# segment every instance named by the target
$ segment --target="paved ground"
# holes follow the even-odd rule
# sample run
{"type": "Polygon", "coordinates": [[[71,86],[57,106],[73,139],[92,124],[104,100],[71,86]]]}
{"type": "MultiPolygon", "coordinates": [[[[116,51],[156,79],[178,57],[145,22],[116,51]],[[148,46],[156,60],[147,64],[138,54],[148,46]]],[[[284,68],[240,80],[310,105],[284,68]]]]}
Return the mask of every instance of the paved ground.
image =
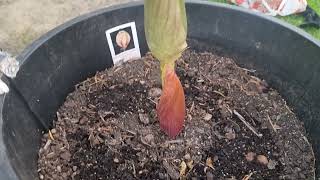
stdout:
{"type": "Polygon", "coordinates": [[[64,22],[81,14],[101,8],[106,6],[110,6],[115,4],[124,3],[133,0],[0,0],[0,49],[7,51],[15,55],[22,51],[27,45],[44,33],[64,22]]]}

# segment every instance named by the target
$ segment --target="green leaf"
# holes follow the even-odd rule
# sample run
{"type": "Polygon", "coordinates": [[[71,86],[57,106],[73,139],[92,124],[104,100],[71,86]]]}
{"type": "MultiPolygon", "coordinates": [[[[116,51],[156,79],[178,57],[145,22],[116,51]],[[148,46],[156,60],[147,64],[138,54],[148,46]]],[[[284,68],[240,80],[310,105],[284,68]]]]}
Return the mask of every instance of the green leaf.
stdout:
{"type": "Polygon", "coordinates": [[[312,8],[319,16],[320,14],[320,0],[307,0],[307,2],[310,8],[312,8]]]}
{"type": "Polygon", "coordinates": [[[185,4],[184,0],[145,0],[144,9],[144,13],[145,32],[148,45],[152,53],[160,62],[162,71],[165,65],[174,66],[174,62],[180,57],[182,52],[187,46],[186,40],[187,32],[187,21],[185,8],[185,4]]]}

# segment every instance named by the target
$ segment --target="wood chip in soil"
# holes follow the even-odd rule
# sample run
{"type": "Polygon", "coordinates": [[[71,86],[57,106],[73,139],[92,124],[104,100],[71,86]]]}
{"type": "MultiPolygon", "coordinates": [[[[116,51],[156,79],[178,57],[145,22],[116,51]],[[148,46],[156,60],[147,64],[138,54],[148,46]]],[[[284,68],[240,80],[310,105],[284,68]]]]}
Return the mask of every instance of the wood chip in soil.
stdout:
{"type": "Polygon", "coordinates": [[[311,179],[314,175],[314,158],[312,149],[307,139],[303,125],[289,108],[279,94],[265,82],[246,70],[236,65],[233,58],[208,52],[200,52],[190,49],[185,52],[177,64],[176,70],[184,88],[186,97],[187,114],[185,120],[185,126],[181,134],[174,140],[168,138],[160,129],[156,114],[155,108],[161,94],[161,86],[159,74],[159,63],[149,53],[141,59],[125,63],[120,66],[105,70],[77,85],[75,91],[69,94],[65,102],[57,112],[57,118],[51,131],[54,140],[50,139],[48,134],[44,134],[38,160],[38,170],[40,179],[52,179],[57,180],[76,179],[215,179],[311,179]]]}

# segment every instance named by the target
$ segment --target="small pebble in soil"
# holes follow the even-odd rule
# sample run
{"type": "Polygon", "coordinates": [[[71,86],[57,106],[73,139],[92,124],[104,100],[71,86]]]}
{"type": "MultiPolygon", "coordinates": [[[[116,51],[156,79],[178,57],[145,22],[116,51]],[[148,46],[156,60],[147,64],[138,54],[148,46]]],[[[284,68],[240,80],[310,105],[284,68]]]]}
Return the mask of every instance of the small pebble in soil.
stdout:
{"type": "Polygon", "coordinates": [[[252,161],[253,161],[256,155],[256,153],[252,152],[248,152],[245,157],[247,161],[251,162],[252,161]]]}
{"type": "Polygon", "coordinates": [[[149,96],[154,98],[159,97],[161,96],[162,90],[159,88],[151,88],[148,93],[149,96]]]}
{"type": "Polygon", "coordinates": [[[62,171],[61,166],[57,166],[57,171],[60,173],[62,171]]]}
{"type": "Polygon", "coordinates": [[[73,171],[77,171],[78,166],[77,168],[77,166],[73,166],[72,169],[73,171]]]}
{"type": "Polygon", "coordinates": [[[146,82],[142,80],[140,81],[139,81],[141,85],[144,85],[146,82]]]}
{"type": "Polygon", "coordinates": [[[205,113],[204,120],[207,121],[208,121],[212,119],[212,115],[208,113],[206,115],[205,113]]]}
{"type": "Polygon", "coordinates": [[[266,156],[262,155],[258,155],[257,158],[257,162],[263,165],[267,165],[268,164],[268,160],[266,156]]]}
{"type": "Polygon", "coordinates": [[[191,159],[191,155],[188,153],[184,155],[184,157],[186,160],[190,160],[191,159]]]}
{"type": "Polygon", "coordinates": [[[277,161],[273,160],[269,160],[269,161],[267,165],[268,169],[275,169],[278,164],[277,161]]]}
{"type": "Polygon", "coordinates": [[[148,114],[140,113],[139,114],[139,118],[140,122],[141,122],[146,125],[149,124],[150,121],[149,118],[148,114]]]}
{"type": "Polygon", "coordinates": [[[236,135],[234,131],[230,131],[230,132],[225,133],[225,137],[229,140],[232,140],[236,138],[236,135]]]}
{"type": "Polygon", "coordinates": [[[67,161],[69,161],[71,157],[71,154],[67,151],[63,153],[60,155],[61,158],[67,161]]]}
{"type": "Polygon", "coordinates": [[[118,158],[114,158],[113,160],[115,163],[119,163],[120,162],[118,158]]]}
{"type": "Polygon", "coordinates": [[[51,129],[51,133],[54,134],[57,132],[56,129],[51,129]]]}

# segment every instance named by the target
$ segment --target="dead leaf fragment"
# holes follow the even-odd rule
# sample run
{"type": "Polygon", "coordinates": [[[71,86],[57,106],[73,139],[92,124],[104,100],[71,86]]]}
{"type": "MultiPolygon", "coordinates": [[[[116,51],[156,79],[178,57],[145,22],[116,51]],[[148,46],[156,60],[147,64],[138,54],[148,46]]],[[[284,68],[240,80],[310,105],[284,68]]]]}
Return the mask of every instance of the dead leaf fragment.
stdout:
{"type": "Polygon", "coordinates": [[[186,161],[182,161],[180,165],[180,176],[184,176],[186,173],[187,168],[187,164],[184,162],[186,161]]]}
{"type": "Polygon", "coordinates": [[[191,160],[187,162],[187,165],[190,170],[193,168],[193,160],[191,160]]]}
{"type": "Polygon", "coordinates": [[[241,179],[244,180],[249,180],[253,174],[253,173],[248,174],[250,175],[246,175],[241,179]]]}
{"type": "Polygon", "coordinates": [[[51,132],[51,131],[50,129],[48,133],[50,138],[53,142],[55,140],[51,132]]]}
{"type": "Polygon", "coordinates": [[[206,161],[206,165],[211,168],[213,169],[214,167],[213,166],[213,162],[211,158],[212,157],[208,157],[206,161]]]}

